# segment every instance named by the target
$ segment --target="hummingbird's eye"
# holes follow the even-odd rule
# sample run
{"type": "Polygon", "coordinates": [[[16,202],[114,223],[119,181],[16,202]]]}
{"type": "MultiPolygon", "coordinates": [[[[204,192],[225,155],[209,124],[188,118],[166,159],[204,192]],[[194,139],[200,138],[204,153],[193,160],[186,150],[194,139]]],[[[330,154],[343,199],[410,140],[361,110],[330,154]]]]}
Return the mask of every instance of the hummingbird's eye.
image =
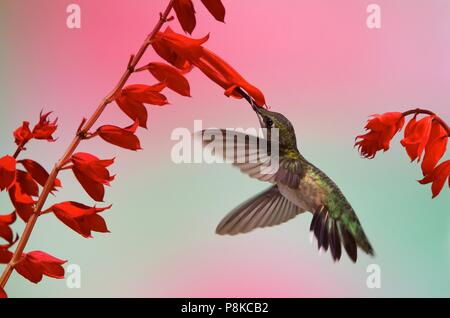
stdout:
{"type": "Polygon", "coordinates": [[[268,118],[266,120],[266,124],[267,128],[271,128],[273,126],[273,122],[272,119],[268,118]]]}

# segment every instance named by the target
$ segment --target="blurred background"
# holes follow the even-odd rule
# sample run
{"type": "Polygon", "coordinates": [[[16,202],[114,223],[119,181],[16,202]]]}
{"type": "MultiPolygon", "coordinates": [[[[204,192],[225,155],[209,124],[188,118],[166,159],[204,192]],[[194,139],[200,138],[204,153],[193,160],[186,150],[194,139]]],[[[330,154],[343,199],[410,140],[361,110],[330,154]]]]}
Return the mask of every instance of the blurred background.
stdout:
{"type": "MultiPolygon", "coordinates": [[[[10,296],[23,297],[391,297],[450,297],[450,193],[447,186],[438,198],[431,200],[431,187],[418,184],[421,174],[419,166],[411,163],[396,137],[390,151],[372,160],[362,160],[353,145],[355,136],[361,133],[367,117],[374,113],[405,110],[419,106],[433,110],[450,122],[450,41],[450,2],[446,0],[376,0],[381,9],[382,29],[368,29],[366,7],[374,1],[356,0],[337,1],[316,0],[240,1],[223,0],[227,10],[226,24],[216,22],[198,0],[194,0],[197,12],[197,27],[192,36],[212,35],[206,46],[221,56],[263,91],[272,110],[284,113],[294,124],[302,153],[337,182],[355,209],[377,254],[373,259],[360,254],[357,265],[345,258],[338,264],[333,263],[329,254],[318,255],[316,247],[309,242],[310,215],[305,214],[284,225],[234,237],[219,237],[214,234],[215,226],[229,210],[269,185],[247,178],[229,165],[173,164],[170,157],[172,129],[179,127],[193,128],[193,120],[202,119],[205,127],[254,127],[259,124],[246,102],[225,98],[222,89],[207,79],[197,69],[188,75],[193,98],[185,98],[167,91],[171,106],[149,108],[149,131],[139,130],[143,151],[132,153],[95,140],[83,143],[79,150],[93,153],[102,158],[117,157],[112,170],[118,176],[108,190],[105,204],[113,203],[113,209],[104,213],[111,234],[94,234],[94,239],[84,239],[50,215],[40,218],[26,250],[42,250],[81,267],[81,289],[68,289],[65,281],[46,278],[36,287],[14,272],[6,289],[10,296]],[[368,264],[378,264],[381,270],[381,289],[369,289],[366,284],[368,264]]],[[[65,150],[83,116],[89,116],[102,98],[116,84],[131,54],[135,53],[167,4],[167,0],[26,0],[2,0],[0,4],[0,134],[1,156],[14,151],[12,132],[24,120],[36,122],[41,109],[53,110],[60,120],[56,143],[31,142],[24,156],[36,159],[49,168],[65,150]],[[71,2],[81,6],[82,29],[68,29],[66,8],[71,2]]],[[[64,188],[47,203],[71,200],[94,204],[70,173],[60,175],[64,188]]],[[[131,122],[113,103],[99,122],[126,126],[131,122]]],[[[0,197],[1,214],[12,211],[7,195],[3,192],[0,197]]],[[[132,76],[130,83],[154,83],[149,74],[132,76]]],[[[150,50],[142,63],[161,59],[150,50]]],[[[182,30],[174,20],[169,26],[178,31],[182,30]]],[[[21,233],[23,226],[19,220],[15,228],[21,233]]]]}

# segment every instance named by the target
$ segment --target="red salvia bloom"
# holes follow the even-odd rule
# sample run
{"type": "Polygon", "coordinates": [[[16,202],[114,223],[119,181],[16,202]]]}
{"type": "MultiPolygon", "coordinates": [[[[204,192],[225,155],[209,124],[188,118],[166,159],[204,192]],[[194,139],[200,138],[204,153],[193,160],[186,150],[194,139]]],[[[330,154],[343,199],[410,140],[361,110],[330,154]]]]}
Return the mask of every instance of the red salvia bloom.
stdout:
{"type": "Polygon", "coordinates": [[[4,289],[0,287],[0,298],[8,298],[8,297],[4,289]]]}
{"type": "Polygon", "coordinates": [[[13,254],[9,249],[17,242],[18,238],[18,236],[16,236],[16,238],[11,242],[7,244],[1,245],[0,246],[0,264],[5,264],[9,263],[13,256],[13,254]]]}
{"type": "Polygon", "coordinates": [[[5,156],[1,158],[0,159],[0,191],[2,191],[6,189],[8,189],[14,184],[16,177],[16,159],[13,157],[9,156],[5,156]]]}
{"type": "Polygon", "coordinates": [[[88,153],[77,153],[72,156],[71,160],[73,164],[72,169],[77,179],[88,194],[95,200],[99,202],[103,201],[105,191],[104,189],[104,185],[109,185],[110,182],[114,180],[114,176],[110,176],[110,172],[106,168],[114,163],[114,159],[106,160],[102,160],[88,153]]]}
{"type": "MultiPolygon", "coordinates": [[[[30,174],[33,179],[43,187],[44,187],[48,179],[49,175],[49,174],[40,164],[34,161],[29,159],[24,159],[26,160],[20,160],[19,163],[22,164],[26,171],[30,174]]],[[[54,191],[56,187],[61,187],[61,182],[59,179],[55,179],[53,191],[54,191]]]]}
{"type": "Polygon", "coordinates": [[[35,201],[30,196],[23,193],[21,189],[17,189],[16,185],[9,190],[9,196],[12,203],[16,211],[16,212],[23,221],[27,222],[29,218],[32,214],[34,210],[35,201]],[[22,202],[25,201],[26,203],[22,202]]]}
{"type": "Polygon", "coordinates": [[[164,59],[172,65],[182,70],[186,70],[190,68],[191,60],[199,58],[203,51],[202,45],[209,39],[209,35],[206,36],[200,39],[193,39],[177,33],[173,31],[168,26],[164,32],[158,32],[152,43],[154,50],[164,59]]]}
{"type": "Polygon", "coordinates": [[[111,125],[102,126],[98,128],[97,133],[102,139],[114,145],[127,149],[136,151],[142,149],[138,138],[135,134],[139,124],[137,120],[133,125],[125,128],[122,128],[111,125]]]}
{"type": "Polygon", "coordinates": [[[217,21],[224,22],[225,16],[225,12],[226,14],[225,8],[221,0],[201,0],[204,5],[208,10],[214,17],[217,21]]]}
{"type": "Polygon", "coordinates": [[[401,140],[401,143],[405,148],[411,160],[412,161],[416,160],[420,161],[423,152],[429,140],[432,126],[433,116],[427,116],[418,121],[417,121],[415,117],[411,119],[406,128],[405,127],[404,139],[401,140]]]}
{"type": "Polygon", "coordinates": [[[450,159],[438,165],[429,175],[428,175],[418,182],[424,184],[432,183],[432,193],[434,198],[439,194],[444,186],[446,180],[448,179],[448,184],[450,188],[450,159]]]}
{"type": "Polygon", "coordinates": [[[162,106],[168,104],[167,98],[159,92],[166,86],[163,84],[159,84],[151,86],[140,84],[136,84],[128,86],[122,90],[121,94],[116,98],[116,102],[123,112],[129,116],[134,121],[138,121],[140,126],[146,129],[147,125],[148,114],[144,104],[148,104],[162,106]]]}
{"type": "Polygon", "coordinates": [[[32,251],[34,252],[24,253],[21,258],[15,267],[18,273],[33,283],[37,283],[41,281],[44,275],[54,278],[60,279],[64,278],[65,271],[62,265],[66,263],[66,261],[56,258],[44,252],[40,251],[32,251]]]}
{"type": "Polygon", "coordinates": [[[221,58],[212,52],[206,49],[204,49],[201,57],[191,62],[197,67],[209,78],[220,86],[225,89],[225,95],[229,97],[242,98],[240,94],[234,90],[239,87],[245,90],[255,101],[258,106],[262,106],[265,105],[265,98],[262,92],[243,78],[240,74],[221,58]]]}
{"type": "Polygon", "coordinates": [[[184,68],[188,65],[195,65],[207,76],[212,80],[225,89],[225,95],[239,98],[243,97],[234,90],[238,87],[241,87],[250,94],[255,101],[260,106],[265,105],[265,99],[263,93],[257,88],[244,79],[241,75],[220,57],[201,46],[208,40],[209,36],[199,39],[192,39],[176,33],[168,27],[163,34],[160,32],[153,43],[155,50],[160,56],[173,65],[179,68],[184,68]]]}
{"type": "Polygon", "coordinates": [[[424,175],[429,175],[443,156],[446,151],[448,140],[448,134],[446,130],[440,123],[434,120],[432,124],[430,135],[428,143],[425,148],[425,155],[422,164],[422,170],[424,175]]]}
{"type": "Polygon", "coordinates": [[[183,76],[183,72],[169,65],[162,63],[152,62],[137,71],[147,70],[160,82],[164,84],[169,88],[181,95],[184,96],[190,97],[190,86],[188,80],[183,76]]]}
{"type": "Polygon", "coordinates": [[[33,135],[29,127],[29,123],[28,121],[24,121],[22,125],[23,126],[21,126],[15,130],[13,134],[15,139],[15,143],[19,146],[26,144],[27,142],[33,138],[33,135]]]}
{"type": "Polygon", "coordinates": [[[365,127],[369,132],[364,135],[356,136],[357,141],[355,144],[358,148],[362,156],[366,158],[374,158],[377,152],[382,150],[387,151],[390,146],[390,142],[397,132],[401,130],[404,124],[404,118],[400,112],[390,112],[388,113],[373,115],[373,118],[369,120],[365,127]]]}
{"type": "Polygon", "coordinates": [[[6,215],[0,216],[0,237],[7,241],[7,242],[12,243],[13,241],[13,232],[10,226],[12,224],[16,221],[16,213],[14,212],[8,215],[6,215]]]}
{"type": "Polygon", "coordinates": [[[190,34],[192,33],[195,28],[196,24],[196,22],[195,11],[194,6],[191,0],[175,0],[174,5],[174,9],[178,19],[184,31],[189,33],[190,34]]]}
{"type": "Polygon", "coordinates": [[[29,197],[39,197],[39,188],[37,183],[30,174],[21,170],[16,170],[16,182],[14,186],[15,187],[16,197],[17,201],[24,203],[30,203],[34,200],[29,197]]]}
{"type": "Polygon", "coordinates": [[[5,264],[9,263],[13,255],[13,254],[9,249],[11,246],[11,244],[8,244],[4,245],[0,245],[0,264],[5,264]]]}
{"type": "Polygon", "coordinates": [[[84,237],[88,238],[92,237],[91,234],[92,231],[104,233],[109,233],[105,220],[98,214],[112,207],[110,206],[103,208],[90,207],[76,202],[64,202],[52,206],[49,210],[53,212],[57,218],[69,227],[84,237]]]}
{"type": "Polygon", "coordinates": [[[31,176],[31,175],[21,170],[17,170],[17,176],[16,181],[13,186],[9,189],[9,193],[10,199],[17,213],[21,219],[27,222],[29,218],[34,211],[34,207],[35,201],[32,196],[38,197],[39,193],[38,185],[35,181],[31,176]]]}
{"type": "Polygon", "coordinates": [[[56,130],[57,128],[57,118],[52,122],[50,122],[48,118],[51,113],[52,112],[49,112],[44,114],[43,115],[41,111],[39,123],[35,125],[33,129],[32,134],[35,139],[51,141],[55,141],[55,140],[52,135],[56,130]]]}

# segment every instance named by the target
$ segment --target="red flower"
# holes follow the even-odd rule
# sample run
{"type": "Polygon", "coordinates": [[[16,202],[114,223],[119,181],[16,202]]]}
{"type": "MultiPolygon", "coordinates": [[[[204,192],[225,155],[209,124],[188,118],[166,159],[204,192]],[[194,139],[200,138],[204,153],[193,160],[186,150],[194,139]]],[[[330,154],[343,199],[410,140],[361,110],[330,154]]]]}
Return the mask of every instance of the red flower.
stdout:
{"type": "MultiPolygon", "coordinates": [[[[23,165],[23,166],[33,179],[43,187],[44,187],[48,179],[49,175],[49,173],[38,163],[32,160],[26,159],[24,160],[20,160],[19,163],[23,165]]],[[[56,187],[61,187],[61,183],[59,179],[55,179],[53,191],[54,191],[56,187]]]]}
{"type": "Polygon", "coordinates": [[[225,14],[225,8],[222,3],[221,0],[201,0],[204,5],[208,10],[214,17],[217,21],[224,22],[225,14]]]}
{"type": "Polygon", "coordinates": [[[441,191],[444,185],[447,178],[449,179],[448,182],[449,188],[450,186],[450,160],[448,160],[438,165],[430,174],[426,176],[421,180],[420,179],[419,183],[424,184],[432,183],[432,190],[433,198],[435,198],[441,191]]]}
{"type": "Polygon", "coordinates": [[[265,105],[265,98],[262,92],[243,78],[240,74],[221,58],[212,52],[204,48],[202,56],[198,59],[191,61],[196,66],[209,78],[220,86],[225,89],[225,95],[229,97],[242,98],[240,94],[234,90],[239,87],[245,90],[255,101],[258,106],[262,106],[265,105]]]}
{"type": "Polygon", "coordinates": [[[412,118],[405,129],[404,137],[401,141],[401,143],[405,148],[408,154],[412,161],[416,160],[420,161],[423,152],[429,140],[433,118],[433,116],[427,116],[416,122],[416,117],[412,118]]]}
{"type": "Polygon", "coordinates": [[[137,120],[133,125],[125,128],[122,128],[111,125],[107,125],[99,127],[97,131],[98,135],[103,139],[108,142],[114,145],[131,150],[138,150],[142,149],[140,145],[140,142],[138,138],[135,133],[139,124],[137,120]]]}
{"type": "Polygon", "coordinates": [[[116,98],[116,102],[121,109],[126,114],[134,121],[138,121],[140,126],[146,129],[147,125],[148,113],[143,103],[161,106],[168,104],[166,97],[159,92],[166,86],[162,84],[159,84],[151,86],[139,84],[128,86],[122,90],[121,94],[116,98]]]}
{"type": "Polygon", "coordinates": [[[43,115],[41,111],[39,123],[34,126],[32,134],[35,139],[53,141],[55,140],[52,135],[56,130],[57,129],[57,125],[56,124],[58,119],[57,118],[52,122],[49,121],[48,118],[51,113],[51,112],[44,114],[43,115]]]}
{"type": "Polygon", "coordinates": [[[103,208],[90,207],[76,202],[64,202],[52,206],[49,210],[53,212],[57,218],[69,227],[86,238],[91,238],[91,231],[106,233],[110,233],[104,219],[98,214],[112,207],[110,206],[103,208]]]}
{"type": "Polygon", "coordinates": [[[10,225],[14,223],[16,219],[16,213],[14,212],[8,215],[0,216],[0,237],[6,240],[7,242],[12,243],[13,241],[13,232],[11,228],[10,229],[10,225]]]}
{"type": "Polygon", "coordinates": [[[29,122],[25,121],[24,121],[21,127],[17,128],[14,132],[13,134],[15,139],[15,143],[19,146],[23,146],[24,145],[30,140],[34,137],[29,127],[29,122]]]}
{"type": "Polygon", "coordinates": [[[16,177],[16,159],[13,157],[9,156],[5,156],[1,158],[0,159],[0,191],[2,191],[6,189],[8,189],[14,184],[16,177]]]}
{"type": "Polygon", "coordinates": [[[37,183],[30,174],[21,170],[16,170],[16,182],[14,186],[15,190],[16,196],[15,195],[17,201],[23,203],[28,203],[35,202],[30,197],[39,197],[39,188],[37,183]]]}
{"type": "Polygon", "coordinates": [[[169,88],[181,95],[190,97],[190,87],[189,83],[181,71],[169,65],[162,63],[153,62],[142,68],[137,71],[147,70],[160,82],[164,84],[169,88]]]}
{"type": "Polygon", "coordinates": [[[24,222],[27,222],[29,218],[34,212],[34,208],[35,202],[30,196],[23,193],[20,188],[18,190],[16,186],[13,186],[9,191],[9,193],[10,199],[14,207],[16,212],[19,216],[24,222]],[[27,203],[23,203],[24,200],[27,203]]]}
{"type": "Polygon", "coordinates": [[[61,260],[41,251],[32,251],[34,252],[24,253],[21,258],[15,267],[18,273],[33,283],[37,283],[41,281],[44,275],[50,277],[59,279],[63,279],[65,272],[62,266],[66,261],[61,260]]]}
{"type": "Polygon", "coordinates": [[[174,66],[182,70],[186,70],[190,68],[191,60],[199,58],[203,51],[202,45],[209,39],[209,35],[206,36],[200,39],[193,39],[174,32],[169,26],[164,32],[158,32],[152,43],[154,49],[161,57],[174,66]]]}
{"type": "Polygon", "coordinates": [[[39,193],[38,185],[31,176],[31,175],[23,171],[19,170],[17,172],[17,177],[16,181],[13,186],[9,189],[9,193],[10,199],[16,211],[20,218],[26,222],[34,211],[34,207],[35,201],[32,196],[38,197],[39,193]]]}
{"type": "Polygon", "coordinates": [[[401,112],[390,112],[388,113],[373,115],[373,118],[366,123],[365,129],[370,131],[368,133],[356,137],[357,141],[355,144],[358,148],[362,156],[366,158],[374,158],[377,152],[381,150],[387,151],[390,146],[390,142],[397,132],[401,130],[404,124],[404,118],[401,112]]]}
{"type": "Polygon", "coordinates": [[[263,93],[257,88],[248,82],[235,70],[231,66],[218,56],[201,46],[207,41],[209,36],[199,39],[192,39],[176,33],[169,28],[163,33],[158,33],[153,44],[155,50],[160,56],[173,65],[181,69],[185,68],[191,64],[196,66],[208,77],[226,90],[224,94],[238,98],[243,97],[235,91],[236,87],[240,87],[248,92],[259,106],[265,105],[265,99],[263,93]]]}
{"type": "Polygon", "coordinates": [[[176,13],[178,19],[184,31],[189,33],[190,34],[192,33],[195,28],[196,25],[196,21],[195,12],[194,6],[191,0],[175,0],[174,5],[174,9],[176,13]]]}
{"type": "Polygon", "coordinates": [[[433,121],[432,125],[429,139],[428,143],[425,148],[425,155],[422,164],[422,170],[424,175],[429,175],[443,156],[445,154],[448,141],[448,134],[446,130],[439,122],[433,121]]]}
{"type": "Polygon", "coordinates": [[[114,176],[110,176],[109,172],[106,168],[114,163],[114,159],[108,160],[102,160],[88,153],[77,153],[72,156],[71,160],[73,164],[72,169],[77,179],[88,194],[95,200],[99,202],[103,201],[105,191],[104,189],[104,185],[109,185],[110,182],[114,180],[114,176]]]}
{"type": "Polygon", "coordinates": [[[0,298],[8,298],[7,294],[6,293],[2,287],[0,287],[0,298]]]}
{"type": "Polygon", "coordinates": [[[9,250],[17,241],[18,240],[18,236],[16,236],[16,238],[11,242],[5,245],[0,245],[0,264],[5,264],[9,263],[13,256],[13,253],[10,251],[9,250]]]}

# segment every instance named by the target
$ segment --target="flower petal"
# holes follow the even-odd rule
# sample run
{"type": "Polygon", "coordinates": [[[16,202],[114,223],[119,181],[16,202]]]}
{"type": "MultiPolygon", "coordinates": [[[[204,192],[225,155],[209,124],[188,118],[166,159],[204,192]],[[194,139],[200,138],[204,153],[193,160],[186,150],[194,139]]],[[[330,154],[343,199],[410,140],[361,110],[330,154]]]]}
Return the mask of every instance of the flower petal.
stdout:
{"type": "Polygon", "coordinates": [[[174,9],[176,13],[178,19],[184,31],[189,33],[190,34],[192,33],[195,28],[196,24],[195,11],[194,6],[191,0],[175,0],[174,5],[174,9]]]}
{"type": "Polygon", "coordinates": [[[6,189],[9,189],[14,183],[16,179],[16,159],[13,157],[9,156],[5,156],[1,158],[0,159],[0,191],[2,191],[6,189]]]}
{"type": "Polygon", "coordinates": [[[217,21],[224,22],[225,16],[225,8],[221,1],[222,0],[201,0],[204,5],[207,9],[214,17],[217,21]]]}

